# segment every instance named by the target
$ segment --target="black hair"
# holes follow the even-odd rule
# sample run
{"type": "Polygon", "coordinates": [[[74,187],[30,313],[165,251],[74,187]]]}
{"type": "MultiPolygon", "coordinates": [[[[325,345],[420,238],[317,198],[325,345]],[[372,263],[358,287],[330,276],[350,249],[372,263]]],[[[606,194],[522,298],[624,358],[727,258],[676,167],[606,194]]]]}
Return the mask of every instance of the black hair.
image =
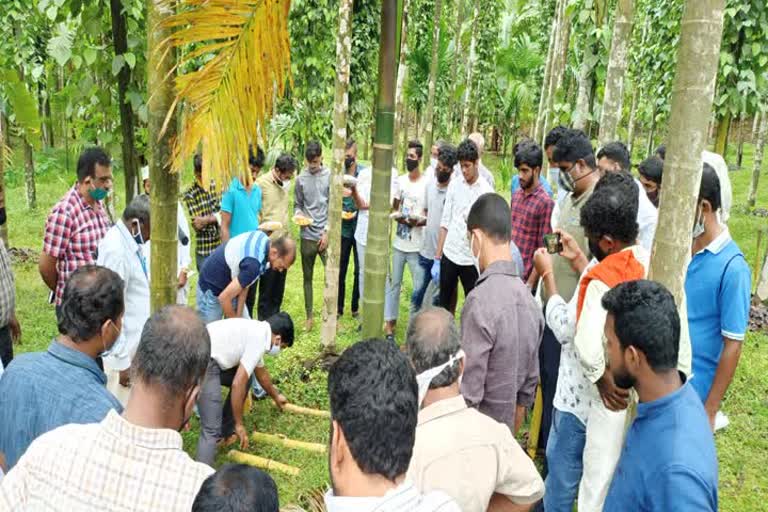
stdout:
{"type": "Polygon", "coordinates": [[[491,192],[479,196],[470,209],[467,219],[467,230],[470,231],[476,229],[480,230],[497,241],[502,242],[509,242],[511,231],[511,216],[510,207],[507,201],[501,195],[491,192]]]}
{"type": "Polygon", "coordinates": [[[225,464],[203,482],[192,505],[192,512],[279,512],[278,490],[274,480],[266,473],[256,468],[242,464],[225,464]]]}
{"type": "Polygon", "coordinates": [[[125,209],[122,216],[123,220],[138,219],[142,225],[149,225],[150,221],[150,197],[146,194],[141,194],[134,197],[125,209]]]}
{"type": "Polygon", "coordinates": [[[289,171],[292,172],[296,170],[298,166],[298,163],[295,158],[291,155],[287,153],[283,153],[278,156],[275,162],[275,167],[281,172],[285,172],[289,171]]]}
{"type": "Polygon", "coordinates": [[[641,162],[638,166],[638,173],[648,180],[661,186],[664,161],[657,156],[651,156],[641,162]]]}
{"type": "Polygon", "coordinates": [[[189,307],[177,305],[164,306],[152,315],[144,325],[136,352],[131,365],[133,377],[146,385],[161,388],[169,402],[180,398],[202,380],[210,359],[211,345],[209,333],[200,317],[189,307]]]}
{"type": "Polygon", "coordinates": [[[332,419],[337,422],[343,432],[353,458],[359,468],[366,474],[382,476],[391,481],[406,473],[413,452],[418,409],[418,390],[414,370],[406,356],[392,343],[376,339],[369,339],[355,344],[348,348],[332,366],[328,376],[328,391],[332,419]]]}
{"type": "Polygon", "coordinates": [[[459,162],[464,161],[477,162],[479,159],[479,154],[477,146],[473,141],[469,139],[465,139],[458,145],[457,152],[457,157],[459,162]]]}
{"type": "Polygon", "coordinates": [[[124,313],[124,281],[117,273],[108,268],[94,265],[86,265],[77,269],[68,279],[64,288],[58,321],[58,330],[60,334],[67,336],[77,343],[88,340],[100,333],[101,326],[108,320],[115,322],[124,313]]]}
{"type": "Polygon", "coordinates": [[[656,373],[676,368],[678,363],[680,332],[680,319],[673,295],[661,284],[646,280],[638,280],[622,283],[608,291],[602,298],[602,306],[614,319],[614,329],[622,349],[632,346],[644,353],[649,364],[656,373]]]}
{"type": "Polygon", "coordinates": [[[659,157],[662,161],[666,159],[666,147],[663,143],[662,145],[658,146],[655,151],[655,155],[659,157]]]}
{"type": "Polygon", "coordinates": [[[265,154],[263,150],[260,146],[256,145],[256,153],[254,156],[253,147],[249,145],[249,165],[254,167],[263,168],[265,163],[265,154]]]}
{"type": "Polygon", "coordinates": [[[293,347],[294,337],[294,325],[291,317],[288,313],[283,311],[284,312],[279,312],[269,317],[266,321],[270,326],[273,335],[281,335],[281,343],[289,347],[293,347]]]}
{"type": "Polygon", "coordinates": [[[458,159],[457,150],[453,145],[446,143],[438,147],[438,160],[445,166],[451,169],[458,163],[458,159]]]}
{"type": "Polygon", "coordinates": [[[623,173],[608,173],[601,177],[594,189],[594,191],[581,210],[581,225],[587,235],[595,237],[609,236],[615,240],[630,244],[636,241],[639,230],[637,222],[637,217],[639,201],[637,185],[629,174],[623,173]]]}
{"type": "Polygon", "coordinates": [[[408,149],[412,148],[416,150],[417,155],[419,159],[421,159],[423,155],[423,144],[418,140],[410,140],[408,143],[408,149]]]}
{"type": "Polygon", "coordinates": [[[349,150],[351,148],[356,145],[356,141],[353,137],[349,137],[346,141],[345,146],[345,150],[349,150]]]}
{"type": "Polygon", "coordinates": [[[193,160],[194,172],[197,173],[201,173],[202,171],[202,154],[197,152],[194,156],[193,160]]]}
{"type": "Polygon", "coordinates": [[[703,167],[698,201],[707,200],[710,204],[714,212],[721,208],[721,187],[719,178],[713,167],[704,162],[703,167]]]}
{"type": "Polygon", "coordinates": [[[295,244],[291,244],[292,240],[288,235],[284,235],[270,241],[270,247],[274,247],[277,251],[279,257],[283,257],[288,255],[292,252],[295,256],[296,249],[295,244]]]}
{"type": "Polygon", "coordinates": [[[319,142],[315,141],[309,141],[306,146],[305,151],[305,157],[307,161],[311,161],[318,157],[322,156],[322,148],[319,142]]]}
{"type": "Polygon", "coordinates": [[[516,145],[514,155],[515,155],[514,164],[517,169],[524,164],[533,169],[542,167],[543,161],[543,153],[541,147],[531,140],[524,140],[516,145]]]}
{"type": "Polygon", "coordinates": [[[545,138],[544,145],[545,150],[552,146],[555,146],[562,137],[568,132],[568,128],[562,125],[556,127],[549,131],[545,138]]]}
{"type": "Polygon", "coordinates": [[[100,165],[106,167],[112,166],[111,159],[104,149],[100,147],[91,147],[84,149],[78,160],[77,167],[77,176],[78,182],[82,182],[88,177],[95,178],[95,173],[96,165],[100,165]]]}
{"type": "MultiPolygon", "coordinates": [[[[417,374],[445,363],[460,350],[460,336],[453,317],[446,309],[434,307],[419,312],[409,324],[406,336],[406,351],[417,374]]],[[[451,385],[458,380],[460,364],[458,360],[451,365],[443,369],[431,382],[429,388],[434,389],[451,385]]]]}
{"type": "Polygon", "coordinates": [[[629,172],[631,168],[631,156],[625,144],[619,141],[614,141],[606,144],[598,150],[597,156],[597,160],[603,158],[607,158],[619,164],[622,171],[629,172]]]}
{"type": "Polygon", "coordinates": [[[596,162],[593,148],[588,137],[583,131],[571,129],[562,135],[556,144],[553,153],[553,160],[560,162],[564,161],[574,163],[582,158],[588,166],[593,169],[596,167],[596,162]]]}

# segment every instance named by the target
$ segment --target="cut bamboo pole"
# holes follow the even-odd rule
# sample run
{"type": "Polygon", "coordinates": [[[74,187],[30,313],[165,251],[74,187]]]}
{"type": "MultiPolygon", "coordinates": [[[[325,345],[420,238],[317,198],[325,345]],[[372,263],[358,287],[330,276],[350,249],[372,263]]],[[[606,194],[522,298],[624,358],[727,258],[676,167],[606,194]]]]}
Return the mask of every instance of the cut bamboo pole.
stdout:
{"type": "Polygon", "coordinates": [[[269,471],[274,470],[294,476],[299,475],[300,469],[296,467],[288,465],[269,459],[245,453],[235,450],[228,451],[228,457],[235,462],[245,464],[269,471]]]}
{"type": "Polygon", "coordinates": [[[320,453],[326,453],[327,449],[326,445],[317,443],[307,442],[289,439],[283,435],[267,434],[266,433],[254,432],[252,435],[252,439],[257,443],[263,443],[279,445],[287,448],[305,450],[320,453]]]}
{"type": "Polygon", "coordinates": [[[326,418],[330,418],[330,412],[322,410],[315,409],[303,407],[288,403],[284,406],[283,410],[291,413],[307,415],[326,418]]]}

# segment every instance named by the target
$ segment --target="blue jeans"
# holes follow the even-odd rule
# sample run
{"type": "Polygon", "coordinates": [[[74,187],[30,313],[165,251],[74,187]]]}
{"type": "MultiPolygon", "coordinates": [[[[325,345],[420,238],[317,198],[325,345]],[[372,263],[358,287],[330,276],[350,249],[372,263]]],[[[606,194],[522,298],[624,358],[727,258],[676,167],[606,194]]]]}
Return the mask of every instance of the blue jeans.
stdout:
{"type": "Polygon", "coordinates": [[[546,452],[548,471],[545,482],[544,508],[545,512],[572,512],[577,495],[583,471],[583,454],[586,441],[586,426],[573,414],[561,411],[555,408],[553,412],[552,424],[547,443],[546,452]]]}
{"type": "Polygon", "coordinates": [[[434,306],[439,298],[437,294],[435,293],[436,289],[434,286],[430,288],[431,281],[431,270],[434,260],[419,255],[419,264],[423,271],[421,283],[414,282],[414,303],[418,309],[423,308],[425,299],[427,300],[427,306],[434,306]],[[433,291],[426,297],[428,289],[433,291]]]}
{"type": "MultiPolygon", "coordinates": [[[[198,284],[196,290],[196,302],[197,312],[205,324],[223,319],[223,309],[219,301],[219,297],[215,295],[209,290],[204,292],[198,284]]],[[[245,318],[250,318],[247,308],[244,306],[242,316],[245,318]]],[[[237,310],[237,299],[233,299],[233,308],[237,310]]]]}
{"type": "Polygon", "coordinates": [[[411,316],[418,308],[418,304],[416,300],[418,293],[417,287],[424,280],[424,272],[419,262],[420,256],[418,252],[403,252],[393,247],[392,271],[386,287],[385,308],[384,317],[385,321],[394,321],[398,318],[401,287],[406,263],[407,263],[412,276],[413,286],[413,292],[411,296],[411,316]]]}

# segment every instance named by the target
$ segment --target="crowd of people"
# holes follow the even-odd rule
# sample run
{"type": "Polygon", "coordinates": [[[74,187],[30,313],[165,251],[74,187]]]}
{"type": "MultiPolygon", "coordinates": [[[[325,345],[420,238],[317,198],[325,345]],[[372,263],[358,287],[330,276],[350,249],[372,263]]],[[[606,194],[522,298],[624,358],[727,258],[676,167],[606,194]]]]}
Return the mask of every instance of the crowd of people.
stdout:
{"type": "MultiPolygon", "coordinates": [[[[651,510],[717,510],[717,461],[713,433],[728,422],[720,406],[736,370],[747,328],[751,285],[748,265],[726,227],[732,198],[726,166],[719,156],[705,152],[683,300],[647,278],[662,189],[664,147],[638,165],[639,179],[633,178],[630,154],[622,142],[607,143],[596,152],[585,133],[558,126],[547,135],[543,148],[528,138],[515,145],[510,201],[496,193],[493,173],[482,163],[484,139],[476,132],[455,146],[442,140],[431,146],[428,166],[421,142],[409,141],[402,176],[393,168],[390,190],[392,254],[386,284],[383,338],[356,342],[333,364],[327,377],[331,419],[328,464],[331,486],[324,498],[328,511],[463,511],[544,510],[551,512],[651,510]],[[542,401],[539,471],[516,439],[539,394],[542,401]],[[406,265],[412,280],[406,335],[398,347],[396,332],[406,265]]],[[[234,178],[221,196],[202,180],[202,155],[194,157],[195,182],[182,193],[179,205],[178,303],[150,314],[150,249],[152,225],[148,194],[136,195],[113,225],[104,205],[113,181],[110,157],[100,148],[85,149],[78,162],[76,182],[49,214],[38,268],[55,307],[58,333],[46,351],[13,357],[12,344],[22,333],[15,311],[15,285],[6,247],[0,245],[0,406],[0,510],[278,510],[277,487],[267,474],[240,464],[213,469],[219,445],[235,442],[248,449],[249,435],[244,422],[246,397],[269,397],[281,410],[289,401],[273,383],[263,361],[294,345],[294,320],[282,308],[288,270],[301,257],[306,331],[313,328],[314,263],[326,263],[331,176],[318,142],[306,143],[304,170],[290,153],[280,154],[267,172],[262,148],[249,148],[250,179],[234,178]],[[180,432],[197,413],[201,427],[194,458],[183,451],[180,432]],[[187,307],[193,233],[197,279],[194,310],[187,307]],[[299,225],[299,240],[291,238],[291,221],[299,225]]],[[[356,142],[346,143],[338,316],[345,314],[347,271],[352,263],[351,316],[360,316],[373,171],[358,162],[356,142]]]]}

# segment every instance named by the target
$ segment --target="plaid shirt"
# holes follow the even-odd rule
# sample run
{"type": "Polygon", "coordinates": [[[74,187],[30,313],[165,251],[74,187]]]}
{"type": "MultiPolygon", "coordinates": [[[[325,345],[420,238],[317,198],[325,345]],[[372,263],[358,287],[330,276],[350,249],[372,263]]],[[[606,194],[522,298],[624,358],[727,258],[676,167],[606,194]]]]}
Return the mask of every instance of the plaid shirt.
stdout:
{"type": "Polygon", "coordinates": [[[98,244],[111,226],[110,220],[102,203],[98,201],[93,208],[83,200],[75,185],[69,191],[53,208],[47,219],[45,227],[43,251],[57,260],[56,268],[58,273],[55,295],[55,304],[60,305],[62,296],[67,279],[76,270],[82,266],[95,263],[97,255],[98,244]]]}
{"type": "Polygon", "coordinates": [[[131,424],[112,409],[100,423],[65,425],[47,433],[35,440],[19,461],[0,483],[0,510],[75,511],[111,511],[124,510],[139,511],[188,512],[203,482],[214,471],[211,467],[193,461],[183,450],[181,436],[173,430],[144,428],[131,424]]]}
{"type": "Polygon", "coordinates": [[[519,249],[525,265],[523,280],[527,280],[532,270],[533,256],[536,249],[543,246],[543,236],[552,232],[551,219],[554,203],[541,185],[537,185],[533,192],[526,194],[521,188],[512,195],[511,202],[511,239],[519,249]]]}
{"type": "Polygon", "coordinates": [[[8,253],[2,240],[0,238],[0,327],[7,326],[15,309],[15,285],[10,258],[8,253]]]}
{"type": "MultiPolygon", "coordinates": [[[[192,186],[183,193],[183,201],[187,207],[190,215],[190,221],[196,217],[212,215],[220,211],[220,198],[216,193],[203,189],[196,181],[192,186]]],[[[206,256],[213,252],[221,243],[219,223],[207,224],[202,230],[195,230],[197,234],[197,238],[196,253],[202,256],[206,256]]]]}

